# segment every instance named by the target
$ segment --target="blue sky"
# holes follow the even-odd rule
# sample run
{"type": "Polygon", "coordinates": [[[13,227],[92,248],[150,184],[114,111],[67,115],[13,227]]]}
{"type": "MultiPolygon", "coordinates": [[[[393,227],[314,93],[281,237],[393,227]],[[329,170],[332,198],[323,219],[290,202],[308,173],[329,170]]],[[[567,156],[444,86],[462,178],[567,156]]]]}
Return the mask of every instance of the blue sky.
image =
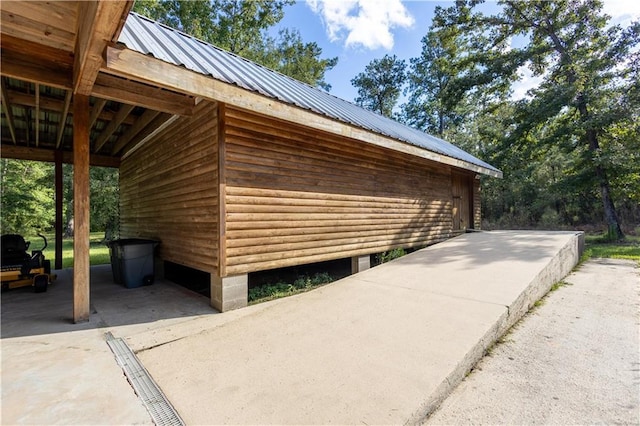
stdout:
{"type": "MultiPolygon", "coordinates": [[[[363,70],[371,60],[380,58],[387,54],[394,54],[408,62],[409,58],[419,56],[421,49],[421,40],[427,32],[432,20],[436,6],[447,7],[453,5],[451,1],[351,0],[299,0],[296,4],[285,9],[285,16],[278,27],[297,28],[306,42],[315,41],[323,50],[323,57],[339,57],[338,65],[326,74],[326,81],[332,86],[331,93],[352,102],[358,93],[351,85],[350,80],[363,70]]],[[[633,19],[640,19],[640,0],[605,0],[604,11],[613,17],[613,22],[627,24],[633,19]]],[[[536,84],[536,80],[527,76],[525,71],[521,84],[514,89],[521,95],[530,87],[536,84]]],[[[492,2],[488,2],[488,7],[498,7],[492,2]]]]}

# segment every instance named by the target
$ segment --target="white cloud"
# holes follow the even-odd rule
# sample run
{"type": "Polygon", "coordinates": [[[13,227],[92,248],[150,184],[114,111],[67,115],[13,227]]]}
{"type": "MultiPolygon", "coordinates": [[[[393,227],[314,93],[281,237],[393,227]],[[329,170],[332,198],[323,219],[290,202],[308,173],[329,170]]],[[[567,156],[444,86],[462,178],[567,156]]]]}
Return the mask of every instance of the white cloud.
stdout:
{"type": "Polygon", "coordinates": [[[373,50],[381,47],[389,50],[393,47],[394,41],[392,29],[397,28],[410,28],[415,21],[400,0],[306,0],[312,11],[322,16],[330,41],[345,40],[345,47],[362,47],[373,50]]]}
{"type": "Polygon", "coordinates": [[[615,24],[620,24],[623,26],[629,25],[632,21],[640,19],[640,2],[637,0],[603,0],[603,11],[608,15],[612,17],[612,22],[615,24]]]}
{"type": "Polygon", "coordinates": [[[513,92],[511,96],[511,100],[518,100],[526,98],[529,98],[527,92],[531,89],[538,87],[543,80],[543,76],[533,76],[532,71],[528,68],[528,64],[525,64],[518,69],[518,73],[520,78],[513,86],[513,92]]]}

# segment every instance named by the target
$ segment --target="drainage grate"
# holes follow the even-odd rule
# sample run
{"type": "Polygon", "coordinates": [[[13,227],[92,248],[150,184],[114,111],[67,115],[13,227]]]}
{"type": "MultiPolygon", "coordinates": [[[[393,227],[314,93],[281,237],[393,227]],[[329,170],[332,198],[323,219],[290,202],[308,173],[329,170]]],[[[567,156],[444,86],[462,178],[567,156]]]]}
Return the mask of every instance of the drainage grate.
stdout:
{"type": "Polygon", "coordinates": [[[106,332],[106,341],[114,354],[117,361],[124,371],[135,392],[139,397],[149,412],[155,424],[161,426],[171,426],[175,425],[184,426],[185,424],[157,385],[135,355],[131,350],[123,339],[114,337],[110,332],[106,332]]]}

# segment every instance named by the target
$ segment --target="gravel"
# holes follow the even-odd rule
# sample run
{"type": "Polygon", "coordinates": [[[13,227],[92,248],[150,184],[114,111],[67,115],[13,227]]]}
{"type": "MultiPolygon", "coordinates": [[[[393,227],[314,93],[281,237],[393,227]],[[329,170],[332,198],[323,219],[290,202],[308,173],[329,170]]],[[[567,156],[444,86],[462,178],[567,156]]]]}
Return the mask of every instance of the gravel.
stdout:
{"type": "Polygon", "coordinates": [[[584,264],[564,279],[567,284],[552,292],[502,339],[428,420],[428,424],[640,424],[640,315],[640,270],[636,262],[610,259],[593,259],[584,264]]]}

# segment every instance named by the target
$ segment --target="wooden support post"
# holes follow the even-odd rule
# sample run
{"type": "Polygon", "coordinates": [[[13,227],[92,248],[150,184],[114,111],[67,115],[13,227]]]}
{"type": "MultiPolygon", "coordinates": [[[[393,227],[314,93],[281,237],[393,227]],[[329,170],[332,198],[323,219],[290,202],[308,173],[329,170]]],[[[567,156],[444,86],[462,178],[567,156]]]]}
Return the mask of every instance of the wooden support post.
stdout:
{"type": "MultiPolygon", "coordinates": [[[[226,147],[225,136],[226,130],[225,121],[226,107],[224,103],[218,103],[218,124],[217,128],[218,136],[217,140],[218,146],[218,214],[218,258],[219,262],[218,267],[218,276],[223,277],[227,276],[226,269],[227,260],[226,255],[226,166],[226,147]]],[[[211,298],[213,304],[213,292],[211,298]]]]}
{"type": "Polygon", "coordinates": [[[54,269],[62,269],[63,265],[63,154],[61,150],[56,150],[55,153],[55,210],[55,262],[54,269]]]}
{"type": "Polygon", "coordinates": [[[73,319],[75,323],[89,321],[90,307],[90,288],[89,219],[90,214],[89,203],[89,97],[85,95],[75,95],[73,106],[73,145],[74,171],[73,176],[74,198],[74,256],[73,279],[73,319]]]}

